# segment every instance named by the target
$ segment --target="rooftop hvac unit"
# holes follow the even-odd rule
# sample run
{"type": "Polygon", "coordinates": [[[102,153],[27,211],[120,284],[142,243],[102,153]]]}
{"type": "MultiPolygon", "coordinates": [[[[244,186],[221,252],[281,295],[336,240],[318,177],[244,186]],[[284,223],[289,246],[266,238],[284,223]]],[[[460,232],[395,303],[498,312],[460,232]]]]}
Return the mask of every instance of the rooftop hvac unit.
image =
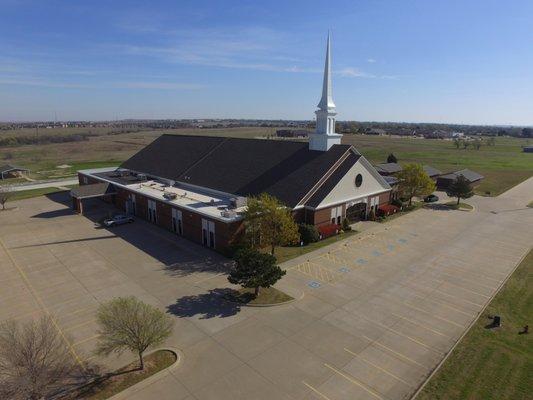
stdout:
{"type": "Polygon", "coordinates": [[[231,210],[225,210],[221,211],[221,216],[225,218],[233,218],[237,215],[235,211],[231,210]]]}
{"type": "Polygon", "coordinates": [[[165,192],[163,195],[164,198],[168,200],[173,200],[177,198],[177,194],[175,193],[169,192],[165,192]]]}
{"type": "Polygon", "coordinates": [[[145,174],[138,174],[137,177],[140,181],[144,182],[147,181],[147,175],[145,174]]]}
{"type": "Polygon", "coordinates": [[[247,202],[245,197],[239,196],[238,197],[234,197],[230,199],[230,208],[238,208],[246,206],[246,204],[247,202]]]}

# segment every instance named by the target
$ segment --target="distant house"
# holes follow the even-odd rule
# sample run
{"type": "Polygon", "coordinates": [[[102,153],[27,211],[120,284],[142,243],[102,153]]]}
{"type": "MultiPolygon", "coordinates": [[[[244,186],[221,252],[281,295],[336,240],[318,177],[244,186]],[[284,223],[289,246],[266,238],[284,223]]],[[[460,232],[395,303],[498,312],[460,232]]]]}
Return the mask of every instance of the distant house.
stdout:
{"type": "Polygon", "coordinates": [[[473,171],[466,169],[462,170],[443,175],[439,176],[437,179],[437,188],[440,190],[446,190],[459,176],[463,176],[471,185],[475,185],[485,177],[473,171]]]}
{"type": "Polygon", "coordinates": [[[0,179],[4,179],[23,176],[25,174],[29,173],[29,169],[24,168],[8,164],[0,166],[0,179]]]}
{"type": "Polygon", "coordinates": [[[378,164],[374,166],[380,175],[385,176],[393,175],[403,170],[403,168],[397,163],[381,163],[383,164],[378,164]]]}
{"type": "Polygon", "coordinates": [[[533,146],[524,146],[523,148],[523,152],[529,153],[533,153],[533,146]]]}
{"type": "Polygon", "coordinates": [[[276,135],[277,137],[298,138],[306,138],[309,136],[309,132],[305,130],[282,129],[281,129],[276,131],[276,135]]]}
{"type": "Polygon", "coordinates": [[[435,180],[441,175],[442,175],[442,172],[439,170],[428,165],[424,165],[423,168],[424,172],[431,178],[435,180]]]}

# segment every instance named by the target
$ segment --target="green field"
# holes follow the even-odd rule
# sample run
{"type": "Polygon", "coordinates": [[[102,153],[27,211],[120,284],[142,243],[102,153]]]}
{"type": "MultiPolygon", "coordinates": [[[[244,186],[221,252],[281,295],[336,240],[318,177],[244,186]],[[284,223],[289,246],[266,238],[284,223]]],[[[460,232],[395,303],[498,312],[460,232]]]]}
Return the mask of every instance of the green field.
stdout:
{"type": "Polygon", "coordinates": [[[533,392],[533,330],[528,334],[519,334],[525,324],[531,324],[533,320],[533,250],[523,261],[501,291],[493,300],[480,318],[455,349],[437,373],[429,382],[417,398],[417,400],[522,400],[530,399],[533,392]],[[484,327],[490,323],[489,315],[500,315],[502,319],[502,327],[489,329],[484,327]]]}
{"type": "Polygon", "coordinates": [[[472,148],[464,149],[456,149],[452,141],[380,136],[344,135],[343,142],[352,144],[372,163],[386,162],[387,155],[392,153],[398,158],[400,163],[417,162],[430,165],[444,172],[450,172],[467,168],[482,174],[485,178],[475,190],[477,194],[490,195],[497,195],[512,187],[533,175],[533,154],[522,152],[522,146],[528,144],[528,139],[508,138],[497,138],[495,146],[482,146],[479,151],[472,148]]]}
{"type": "MultiPolygon", "coordinates": [[[[533,175],[533,154],[523,153],[521,147],[529,142],[525,139],[509,138],[496,138],[496,146],[482,146],[480,150],[472,149],[456,149],[451,141],[379,136],[354,135],[346,134],[342,142],[352,144],[367,158],[374,163],[385,162],[388,154],[393,152],[398,158],[400,163],[417,162],[428,164],[446,173],[468,167],[486,177],[476,189],[476,194],[497,195],[533,175]]],[[[57,178],[71,176],[79,169],[94,167],[115,166],[135,153],[163,133],[203,135],[247,138],[266,137],[275,134],[276,128],[250,127],[235,128],[154,130],[109,135],[107,128],[71,128],[48,130],[50,134],[65,135],[75,133],[91,133],[100,135],[91,137],[84,141],[35,145],[10,146],[0,147],[0,164],[7,163],[17,164],[32,169],[31,177],[35,179],[57,178]],[[61,169],[57,167],[65,164],[71,167],[61,169]]],[[[0,135],[23,135],[25,130],[0,132],[0,135]]]]}

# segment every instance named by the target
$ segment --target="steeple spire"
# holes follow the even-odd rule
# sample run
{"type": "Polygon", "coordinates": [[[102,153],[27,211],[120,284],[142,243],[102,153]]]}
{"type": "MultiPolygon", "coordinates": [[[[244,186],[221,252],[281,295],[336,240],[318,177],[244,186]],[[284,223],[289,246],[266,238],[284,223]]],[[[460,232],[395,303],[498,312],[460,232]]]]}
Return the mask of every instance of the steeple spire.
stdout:
{"type": "Polygon", "coordinates": [[[330,35],[328,31],[326,55],[324,70],[322,93],[321,99],[318,105],[318,110],[315,111],[316,117],[316,128],[315,132],[309,135],[309,150],[328,151],[334,145],[341,143],[342,135],[335,133],[336,107],[333,101],[332,96],[331,69],[330,40],[330,35]]]}
{"type": "Polygon", "coordinates": [[[330,34],[328,30],[326,56],[324,70],[323,83],[322,96],[320,101],[317,107],[322,110],[328,110],[326,109],[336,108],[332,98],[331,67],[330,42],[330,34]]]}

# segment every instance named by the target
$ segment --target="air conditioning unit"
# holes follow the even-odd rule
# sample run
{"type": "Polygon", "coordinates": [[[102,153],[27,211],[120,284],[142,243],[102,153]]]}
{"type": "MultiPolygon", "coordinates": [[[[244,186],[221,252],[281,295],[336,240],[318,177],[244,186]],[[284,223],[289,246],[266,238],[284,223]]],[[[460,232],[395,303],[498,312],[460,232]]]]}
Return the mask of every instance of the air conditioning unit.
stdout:
{"type": "Polygon", "coordinates": [[[168,200],[173,200],[177,198],[177,194],[175,193],[169,192],[165,192],[163,195],[164,198],[168,200]]]}
{"type": "Polygon", "coordinates": [[[230,208],[234,208],[233,209],[242,207],[246,206],[247,202],[247,201],[246,197],[238,196],[236,197],[234,197],[230,198],[230,208]]]}
{"type": "Polygon", "coordinates": [[[225,218],[233,218],[237,215],[235,211],[231,210],[223,210],[225,211],[221,211],[221,216],[225,218]]]}
{"type": "Polygon", "coordinates": [[[140,181],[144,182],[147,181],[147,175],[145,174],[138,174],[137,177],[140,181]]]}

